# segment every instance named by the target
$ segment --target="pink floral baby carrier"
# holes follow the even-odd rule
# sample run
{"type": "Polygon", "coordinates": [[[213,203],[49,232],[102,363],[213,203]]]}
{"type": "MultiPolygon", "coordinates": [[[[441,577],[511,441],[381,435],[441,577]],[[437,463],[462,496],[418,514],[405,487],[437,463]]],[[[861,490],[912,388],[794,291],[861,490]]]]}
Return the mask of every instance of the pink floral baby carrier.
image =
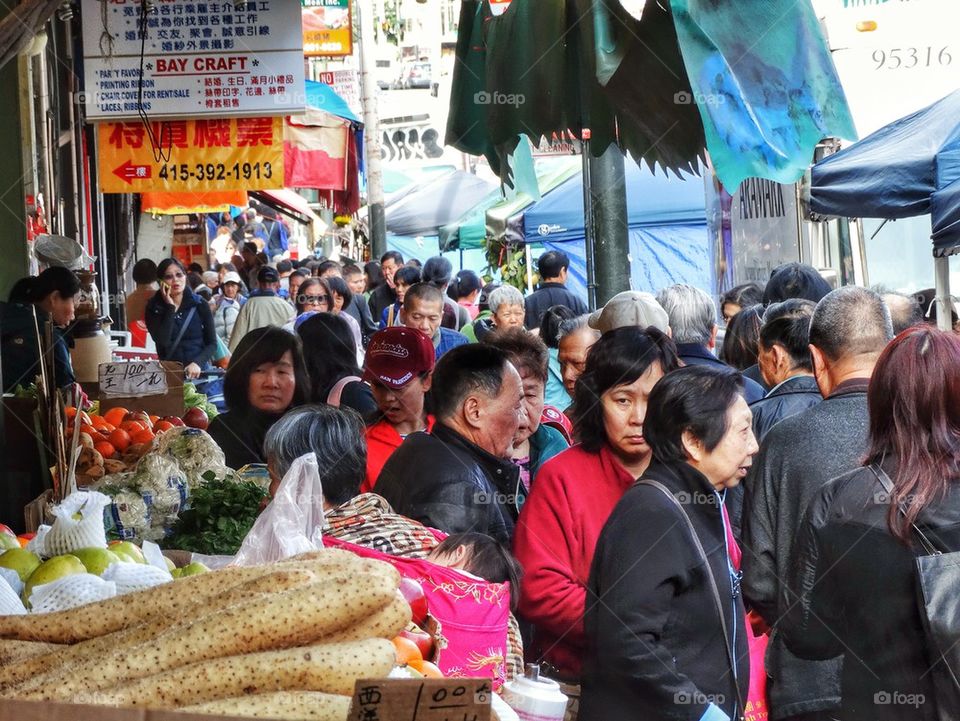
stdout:
{"type": "Polygon", "coordinates": [[[505,680],[508,638],[508,621],[510,609],[510,589],[508,583],[498,584],[471,577],[457,570],[437,565],[424,559],[404,558],[388,555],[372,549],[325,536],[323,545],[349,550],[360,556],[385,561],[394,566],[402,576],[418,581],[422,586],[428,602],[429,613],[436,625],[430,628],[436,640],[436,658],[431,659],[447,677],[482,677],[491,679],[495,690],[499,690],[505,680]]]}

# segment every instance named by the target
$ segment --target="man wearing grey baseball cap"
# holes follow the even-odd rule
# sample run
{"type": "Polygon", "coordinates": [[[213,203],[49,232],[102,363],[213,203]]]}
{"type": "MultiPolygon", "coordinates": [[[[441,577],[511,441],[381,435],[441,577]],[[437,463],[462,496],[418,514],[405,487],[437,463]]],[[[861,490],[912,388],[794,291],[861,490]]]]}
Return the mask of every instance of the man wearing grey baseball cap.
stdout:
{"type": "Polygon", "coordinates": [[[605,333],[621,327],[634,327],[645,328],[652,326],[670,336],[670,328],[668,315],[652,294],[638,291],[624,291],[614,296],[600,309],[591,314],[588,323],[590,327],[605,333]]]}

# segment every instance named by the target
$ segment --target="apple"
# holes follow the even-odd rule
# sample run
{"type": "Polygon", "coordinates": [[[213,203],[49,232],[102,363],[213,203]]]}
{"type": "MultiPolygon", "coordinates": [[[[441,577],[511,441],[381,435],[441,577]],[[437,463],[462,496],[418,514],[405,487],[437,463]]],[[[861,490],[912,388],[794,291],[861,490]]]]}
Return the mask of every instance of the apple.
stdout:
{"type": "Polygon", "coordinates": [[[0,533],[11,536],[16,536],[17,534],[8,526],[4,524],[0,523],[0,533]]]}
{"type": "Polygon", "coordinates": [[[17,571],[21,581],[26,581],[30,576],[41,564],[41,559],[35,554],[22,548],[8,549],[0,555],[0,566],[17,571]]]}
{"type": "Polygon", "coordinates": [[[35,587],[47,584],[69,575],[86,574],[87,570],[83,563],[75,556],[67,554],[67,555],[56,556],[40,564],[27,579],[22,594],[22,600],[26,606],[30,608],[30,598],[35,587]]]}
{"type": "Polygon", "coordinates": [[[399,588],[400,592],[411,607],[412,617],[412,622],[418,626],[424,625],[428,614],[428,606],[426,597],[422,587],[418,581],[408,578],[402,578],[399,588]]]}
{"type": "Polygon", "coordinates": [[[209,571],[210,569],[201,562],[193,562],[186,565],[181,568],[179,577],[183,578],[184,577],[201,574],[209,571]]]}
{"type": "Polygon", "coordinates": [[[165,416],[160,420],[168,422],[175,426],[184,427],[185,425],[184,421],[180,417],[174,416],[165,416]]]}
{"type": "Polygon", "coordinates": [[[140,548],[135,544],[129,541],[111,541],[108,545],[110,551],[119,556],[121,561],[133,562],[137,563],[146,564],[146,560],[140,548]]]}
{"type": "Polygon", "coordinates": [[[415,624],[411,623],[396,635],[406,638],[414,642],[420,650],[422,657],[426,660],[433,657],[434,647],[434,640],[432,636],[415,624]]]}
{"type": "Polygon", "coordinates": [[[200,408],[190,408],[183,417],[183,421],[186,426],[203,430],[208,429],[209,421],[207,414],[200,408]]]}
{"type": "Polygon", "coordinates": [[[110,565],[121,561],[121,558],[113,552],[107,549],[95,547],[89,547],[71,551],[70,554],[78,558],[83,564],[88,572],[94,575],[100,576],[106,569],[110,565]]]}
{"type": "Polygon", "coordinates": [[[5,533],[0,533],[0,550],[16,549],[20,549],[21,545],[19,540],[16,536],[12,536],[5,533]]]}
{"type": "Polygon", "coordinates": [[[148,428],[152,429],[153,425],[148,414],[144,411],[133,411],[126,414],[123,419],[123,422],[134,421],[144,424],[148,428]]]}

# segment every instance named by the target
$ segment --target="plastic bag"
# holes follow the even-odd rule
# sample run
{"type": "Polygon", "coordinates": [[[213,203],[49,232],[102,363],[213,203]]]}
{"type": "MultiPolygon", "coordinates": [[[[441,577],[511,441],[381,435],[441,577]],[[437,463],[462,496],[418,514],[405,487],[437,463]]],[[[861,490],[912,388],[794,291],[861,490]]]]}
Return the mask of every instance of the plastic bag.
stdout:
{"type": "Polygon", "coordinates": [[[203,482],[202,475],[208,471],[212,471],[219,477],[223,477],[229,470],[226,465],[224,453],[213,439],[203,430],[186,427],[176,427],[168,430],[157,439],[158,453],[172,457],[186,475],[190,483],[199,484],[203,482]]]}
{"type": "Polygon", "coordinates": [[[244,540],[233,564],[244,566],[274,562],[298,554],[323,548],[322,532],[326,524],[323,505],[323,491],[316,455],[311,452],[295,460],[284,477],[273,499],[259,516],[244,540]]]}
{"type": "Polygon", "coordinates": [[[172,581],[173,577],[168,570],[145,564],[120,562],[112,564],[103,572],[102,579],[116,583],[116,594],[120,595],[146,589],[172,581]]]}
{"type": "MultiPolygon", "coordinates": [[[[6,574],[0,575],[0,615],[22,615],[27,612],[19,596],[19,594],[9,581],[6,574]]],[[[16,582],[22,586],[22,582],[14,571],[13,574],[16,578],[16,582]]],[[[6,571],[10,569],[0,569],[6,571]]]]}
{"type": "Polygon", "coordinates": [[[66,576],[50,583],[34,587],[29,598],[32,613],[48,613],[65,610],[86,604],[107,599],[117,595],[116,585],[95,575],[86,573],[66,576]]]}
{"type": "Polygon", "coordinates": [[[67,496],[52,512],[56,519],[44,539],[44,555],[49,556],[63,555],[82,548],[106,548],[107,544],[103,518],[103,509],[111,503],[111,499],[104,494],[94,491],[78,491],[67,496]]]}

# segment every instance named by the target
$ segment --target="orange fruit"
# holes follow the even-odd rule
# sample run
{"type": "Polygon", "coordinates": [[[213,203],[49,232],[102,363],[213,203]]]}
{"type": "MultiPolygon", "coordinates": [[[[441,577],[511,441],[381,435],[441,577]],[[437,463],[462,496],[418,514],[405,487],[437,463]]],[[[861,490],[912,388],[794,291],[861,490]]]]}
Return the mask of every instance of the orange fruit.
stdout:
{"type": "Polygon", "coordinates": [[[108,439],[109,443],[113,445],[116,450],[122,453],[128,448],[132,441],[131,435],[127,433],[127,431],[121,429],[117,429],[110,433],[108,439]]]}
{"type": "Polygon", "coordinates": [[[151,422],[151,424],[155,425],[159,421],[160,417],[156,415],[149,415],[149,418],[151,422]]]}
{"type": "Polygon", "coordinates": [[[106,459],[113,457],[116,453],[116,448],[109,442],[105,441],[95,442],[94,448],[106,459]]]}
{"type": "Polygon", "coordinates": [[[156,423],[153,430],[157,433],[161,433],[174,427],[174,426],[171,422],[161,420],[156,423]]]}
{"type": "Polygon", "coordinates": [[[96,436],[101,432],[93,426],[89,424],[82,424],[80,428],[81,432],[90,434],[92,436],[96,436]]]}
{"type": "Polygon", "coordinates": [[[68,420],[71,420],[77,416],[78,410],[76,407],[70,406],[65,406],[65,415],[68,420]]]}
{"type": "Polygon", "coordinates": [[[132,444],[151,444],[155,437],[154,433],[148,429],[146,429],[130,435],[130,437],[132,444]]]}
{"type": "Polygon", "coordinates": [[[116,428],[101,416],[94,416],[91,420],[91,425],[99,431],[110,433],[116,428]]]}
{"type": "Polygon", "coordinates": [[[422,655],[417,645],[410,639],[398,636],[393,638],[392,642],[395,647],[396,657],[398,665],[412,665],[414,661],[423,662],[422,655]]]}
{"type": "Polygon", "coordinates": [[[408,662],[407,665],[421,673],[428,678],[444,678],[444,675],[440,669],[434,663],[420,659],[415,659],[408,662]]]}
{"type": "Polygon", "coordinates": [[[131,434],[146,430],[146,426],[142,423],[138,421],[128,421],[130,420],[121,422],[119,428],[131,434]]]}
{"type": "Polygon", "coordinates": [[[110,410],[103,414],[103,418],[109,423],[115,427],[119,427],[129,410],[121,407],[110,409],[110,410]]]}

